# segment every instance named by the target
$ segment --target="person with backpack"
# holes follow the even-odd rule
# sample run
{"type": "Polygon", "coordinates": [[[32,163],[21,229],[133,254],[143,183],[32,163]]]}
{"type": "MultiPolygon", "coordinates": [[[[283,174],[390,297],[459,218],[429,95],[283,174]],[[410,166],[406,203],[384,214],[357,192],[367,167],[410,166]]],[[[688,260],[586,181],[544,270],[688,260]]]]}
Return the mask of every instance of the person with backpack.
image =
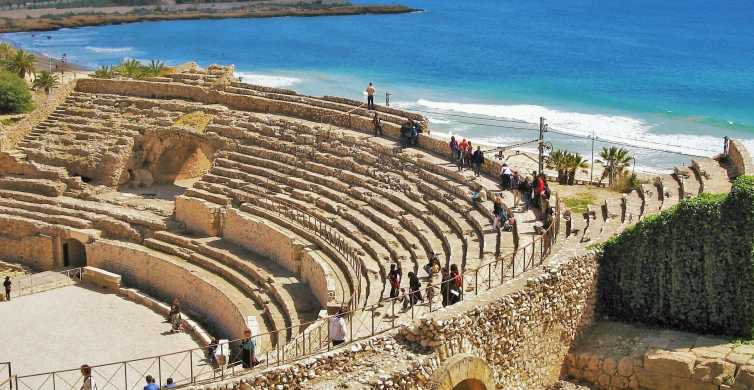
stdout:
{"type": "Polygon", "coordinates": [[[505,162],[502,166],[500,174],[501,180],[501,186],[503,190],[507,190],[511,188],[511,185],[512,171],[505,162]]]}
{"type": "Polygon", "coordinates": [[[396,264],[391,264],[390,271],[388,275],[388,280],[390,284],[391,289],[390,290],[390,298],[395,298],[398,296],[400,289],[400,284],[401,274],[398,270],[396,264]]]}
{"type": "Polygon", "coordinates": [[[480,148],[480,146],[477,146],[476,150],[473,152],[472,159],[474,170],[475,176],[480,176],[481,168],[484,161],[484,158],[483,153],[480,148]]]}

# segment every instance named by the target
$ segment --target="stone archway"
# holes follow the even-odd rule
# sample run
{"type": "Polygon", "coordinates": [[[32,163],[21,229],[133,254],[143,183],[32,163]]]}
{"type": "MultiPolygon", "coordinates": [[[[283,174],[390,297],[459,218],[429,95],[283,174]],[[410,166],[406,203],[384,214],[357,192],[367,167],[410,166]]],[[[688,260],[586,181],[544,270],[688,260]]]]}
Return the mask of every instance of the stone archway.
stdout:
{"type": "Polygon", "coordinates": [[[491,368],[484,359],[466,353],[462,353],[454,356],[445,361],[443,365],[436,370],[432,377],[433,389],[440,390],[493,390],[496,388],[491,368]]]}
{"type": "Polygon", "coordinates": [[[199,177],[205,173],[210,169],[213,157],[211,152],[208,154],[201,146],[194,143],[185,143],[176,145],[170,149],[166,149],[160,156],[154,168],[153,176],[155,183],[172,183],[177,180],[199,177]]]}
{"type": "Polygon", "coordinates": [[[86,251],[84,245],[76,239],[71,238],[63,240],[62,244],[63,264],[64,267],[83,267],[87,265],[86,251]]]}

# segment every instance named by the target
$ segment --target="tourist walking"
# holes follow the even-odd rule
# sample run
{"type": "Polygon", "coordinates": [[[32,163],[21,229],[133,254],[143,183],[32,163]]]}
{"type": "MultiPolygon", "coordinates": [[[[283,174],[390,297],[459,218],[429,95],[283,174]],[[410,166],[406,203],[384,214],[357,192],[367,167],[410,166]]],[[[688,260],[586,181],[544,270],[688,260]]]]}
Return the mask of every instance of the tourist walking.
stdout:
{"type": "Polygon", "coordinates": [[[501,180],[501,186],[503,190],[509,190],[511,187],[512,170],[508,167],[508,165],[504,163],[502,166],[500,174],[501,180]]]}
{"type": "Polygon", "coordinates": [[[160,390],[159,386],[156,385],[155,380],[151,375],[147,375],[145,378],[146,382],[146,384],[143,388],[143,390],[160,390]]]}
{"type": "Polygon", "coordinates": [[[390,284],[390,298],[396,298],[398,295],[400,287],[400,274],[397,268],[396,264],[391,264],[390,271],[388,275],[388,280],[390,284]]]}
{"type": "Polygon", "coordinates": [[[82,385],[79,390],[97,390],[97,386],[94,379],[92,375],[91,366],[85,364],[80,367],[80,371],[83,378],[82,385]]]}
{"type": "Polygon", "coordinates": [[[441,271],[442,275],[441,280],[441,284],[440,288],[442,300],[442,306],[445,307],[449,304],[450,300],[450,287],[452,280],[448,271],[445,267],[441,271]]]}
{"type": "Polygon", "coordinates": [[[480,146],[477,146],[476,150],[473,152],[472,159],[474,170],[474,172],[476,176],[480,176],[480,173],[482,165],[484,161],[484,158],[483,153],[480,148],[480,146]]]}
{"type": "Polygon", "coordinates": [[[534,184],[534,193],[533,195],[534,207],[538,209],[541,208],[541,200],[545,192],[546,187],[546,183],[544,174],[540,174],[536,176],[534,184]]]}
{"type": "Polygon", "coordinates": [[[409,289],[410,303],[413,307],[418,301],[423,301],[422,295],[420,290],[421,286],[419,279],[414,272],[408,272],[409,282],[409,289]]]}
{"type": "Polygon", "coordinates": [[[451,281],[450,285],[450,289],[449,304],[454,304],[460,301],[462,296],[462,292],[463,284],[462,278],[456,264],[451,264],[450,276],[451,281]]]}
{"type": "Polygon", "coordinates": [[[507,219],[506,213],[506,209],[505,205],[500,197],[495,197],[493,201],[493,214],[494,216],[493,229],[498,230],[502,227],[503,222],[507,219]]]}
{"type": "Polygon", "coordinates": [[[337,313],[329,318],[328,323],[329,334],[331,342],[335,346],[339,345],[345,342],[346,338],[346,324],[343,315],[342,309],[339,309],[337,313]]]}
{"type": "Polygon", "coordinates": [[[251,330],[247,328],[244,332],[244,336],[241,340],[242,364],[243,368],[251,368],[255,366],[257,362],[255,355],[256,341],[253,339],[251,330]]]}
{"type": "Polygon", "coordinates": [[[459,156],[458,161],[459,171],[462,171],[464,166],[466,165],[465,161],[466,155],[466,150],[469,144],[465,138],[463,138],[461,142],[459,144],[459,156]]]}
{"type": "Polygon", "coordinates": [[[377,112],[375,112],[373,118],[374,132],[374,136],[383,136],[383,126],[377,112]]]}
{"type": "Polygon", "coordinates": [[[376,91],[376,90],[371,81],[366,89],[368,110],[374,110],[374,95],[376,91]]]}
{"type": "Polygon", "coordinates": [[[11,298],[11,293],[12,283],[10,279],[10,276],[6,276],[4,281],[3,284],[5,291],[5,299],[9,301],[11,298]]]}
{"type": "Polygon", "coordinates": [[[524,203],[525,208],[528,209],[530,205],[531,201],[532,193],[532,187],[531,182],[529,177],[527,177],[519,183],[518,190],[524,203]]]}
{"type": "Polygon", "coordinates": [[[172,304],[168,315],[168,319],[171,324],[171,332],[180,332],[181,322],[181,315],[180,302],[178,298],[175,298],[172,304]]]}
{"type": "Polygon", "coordinates": [[[212,337],[211,341],[207,347],[207,356],[208,360],[211,365],[217,365],[216,352],[219,345],[219,341],[216,337],[212,337]]]}
{"type": "Polygon", "coordinates": [[[167,378],[166,383],[164,387],[164,389],[172,389],[176,387],[176,385],[174,382],[173,378],[171,377],[172,378],[167,378]]]}
{"type": "Polygon", "coordinates": [[[427,264],[423,267],[428,276],[431,281],[435,273],[439,272],[440,268],[440,264],[437,255],[433,252],[431,252],[427,264]]]}
{"type": "Polygon", "coordinates": [[[520,193],[518,189],[520,182],[521,179],[518,173],[518,171],[513,171],[513,173],[510,179],[509,188],[513,194],[514,198],[513,206],[515,207],[518,203],[520,200],[520,193]]]}
{"type": "Polygon", "coordinates": [[[472,164],[473,148],[471,141],[468,141],[465,153],[465,159],[464,157],[465,164],[467,168],[472,168],[472,164]]]}
{"type": "Polygon", "coordinates": [[[457,141],[454,136],[451,136],[451,138],[449,142],[449,146],[452,156],[452,160],[457,163],[457,161],[459,157],[459,146],[457,141]]]}

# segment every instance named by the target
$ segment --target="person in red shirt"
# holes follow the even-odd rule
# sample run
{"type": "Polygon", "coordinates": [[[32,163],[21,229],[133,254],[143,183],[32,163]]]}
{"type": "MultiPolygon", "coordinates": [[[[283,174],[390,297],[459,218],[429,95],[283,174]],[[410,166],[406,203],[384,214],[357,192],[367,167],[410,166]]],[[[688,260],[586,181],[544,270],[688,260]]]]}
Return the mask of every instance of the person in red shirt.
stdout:
{"type": "Polygon", "coordinates": [[[450,289],[449,304],[454,304],[460,301],[462,296],[463,283],[461,275],[456,264],[452,264],[450,270],[450,280],[451,278],[450,289]]]}

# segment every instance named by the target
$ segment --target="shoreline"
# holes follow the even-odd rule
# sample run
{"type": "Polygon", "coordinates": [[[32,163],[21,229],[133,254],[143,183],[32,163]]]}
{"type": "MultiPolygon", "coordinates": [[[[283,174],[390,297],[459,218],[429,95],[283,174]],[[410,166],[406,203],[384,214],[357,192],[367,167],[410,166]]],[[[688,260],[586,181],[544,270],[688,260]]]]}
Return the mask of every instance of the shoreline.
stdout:
{"type": "Polygon", "coordinates": [[[309,8],[305,7],[297,8],[285,7],[216,9],[212,8],[192,10],[191,9],[167,11],[158,8],[150,9],[151,13],[143,13],[144,8],[134,8],[130,13],[105,13],[97,12],[98,8],[92,8],[91,12],[85,13],[57,15],[45,15],[35,18],[0,18],[0,33],[53,31],[64,28],[73,28],[134,23],[149,21],[235,19],[249,18],[298,17],[341,16],[399,14],[418,12],[422,10],[399,5],[338,5],[321,8],[309,8]]]}

